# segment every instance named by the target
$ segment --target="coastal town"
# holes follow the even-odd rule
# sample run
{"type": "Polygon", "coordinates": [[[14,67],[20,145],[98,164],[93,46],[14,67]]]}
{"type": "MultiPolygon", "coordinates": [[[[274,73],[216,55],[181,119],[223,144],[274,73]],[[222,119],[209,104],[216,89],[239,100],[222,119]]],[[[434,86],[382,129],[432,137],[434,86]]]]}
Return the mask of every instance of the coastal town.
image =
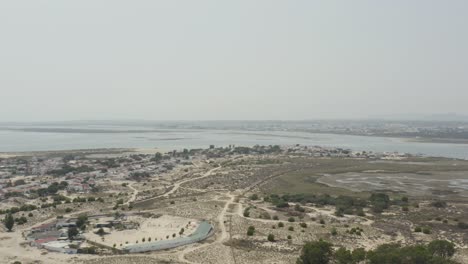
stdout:
{"type": "MultiPolygon", "coordinates": [[[[429,241],[433,238],[449,238],[461,249],[466,248],[467,232],[455,232],[464,228],[464,206],[458,202],[466,193],[449,184],[434,186],[431,195],[437,194],[444,208],[455,216],[449,219],[437,217],[456,228],[450,230],[409,216],[406,212],[425,210],[435,214],[428,197],[427,189],[421,188],[420,192],[412,192],[384,178],[399,170],[408,173],[430,168],[437,171],[432,177],[445,177],[443,170],[454,171],[450,161],[401,153],[379,153],[304,145],[243,147],[239,146],[216,147],[212,145],[205,149],[187,149],[162,153],[157,150],[145,151],[124,149],[113,150],[37,152],[26,155],[5,155],[0,160],[1,205],[0,212],[5,218],[2,249],[8,260],[28,263],[38,254],[47,256],[47,263],[59,263],[69,254],[77,256],[76,263],[94,263],[92,257],[98,255],[115,264],[115,255],[137,261],[145,259],[137,254],[145,253],[157,260],[178,263],[218,263],[205,250],[221,250],[230,263],[264,263],[262,252],[267,246],[272,252],[268,257],[277,258],[277,254],[284,254],[280,262],[288,263],[296,258],[302,244],[313,238],[328,238],[343,246],[372,250],[380,244],[395,241],[406,244],[429,241]],[[409,230],[419,226],[428,234],[422,236],[412,230],[394,233],[392,225],[401,225],[402,218],[410,223],[409,230]],[[372,204],[373,195],[383,195],[392,202],[378,210],[372,204]],[[246,262],[225,250],[253,250],[251,258],[246,262]],[[355,171],[363,174],[348,183],[340,175],[355,171]],[[8,255],[8,247],[24,252],[24,256],[8,255]],[[376,182],[363,181],[359,177],[367,178],[373,174],[376,182]],[[322,228],[313,230],[306,227],[316,225],[322,228]],[[371,194],[370,204],[363,198],[371,194]],[[432,162],[438,162],[437,169],[432,166],[432,162]],[[389,191],[392,187],[399,192],[389,191]]],[[[456,173],[468,169],[466,162],[457,161],[456,173]]],[[[407,182],[406,187],[422,182],[407,182]]]]}
{"type": "MultiPolygon", "coordinates": [[[[182,168],[193,165],[193,162],[199,162],[212,158],[227,158],[233,156],[240,156],[244,154],[260,155],[271,150],[265,147],[249,148],[235,146],[227,148],[211,148],[207,150],[185,150],[181,152],[174,151],[163,154],[158,153],[154,155],[136,154],[115,158],[89,158],[85,155],[64,155],[56,154],[57,157],[47,158],[39,156],[12,158],[0,158],[0,199],[7,201],[18,199],[26,199],[33,200],[48,194],[71,195],[98,193],[103,188],[108,188],[110,183],[116,183],[127,184],[132,181],[138,181],[167,173],[177,168],[182,168]]],[[[358,152],[340,148],[327,148],[316,146],[310,147],[297,145],[284,147],[281,151],[286,153],[306,155],[312,157],[334,157],[372,159],[403,159],[412,155],[401,153],[388,153],[358,152]]],[[[275,146],[275,150],[280,151],[279,146],[275,146]]],[[[110,194],[115,190],[109,190],[110,194]]]]}

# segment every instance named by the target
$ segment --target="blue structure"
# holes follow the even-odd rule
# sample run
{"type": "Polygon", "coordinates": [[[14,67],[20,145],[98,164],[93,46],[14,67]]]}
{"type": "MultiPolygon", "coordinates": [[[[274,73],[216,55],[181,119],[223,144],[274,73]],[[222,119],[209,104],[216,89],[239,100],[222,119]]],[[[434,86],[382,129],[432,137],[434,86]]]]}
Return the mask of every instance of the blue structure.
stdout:
{"type": "Polygon", "coordinates": [[[138,253],[154,251],[168,249],[186,245],[198,242],[203,240],[211,236],[214,232],[213,226],[209,223],[207,221],[203,221],[198,227],[196,231],[188,237],[181,237],[169,240],[165,240],[150,242],[139,244],[127,245],[121,249],[130,253],[138,253]]]}

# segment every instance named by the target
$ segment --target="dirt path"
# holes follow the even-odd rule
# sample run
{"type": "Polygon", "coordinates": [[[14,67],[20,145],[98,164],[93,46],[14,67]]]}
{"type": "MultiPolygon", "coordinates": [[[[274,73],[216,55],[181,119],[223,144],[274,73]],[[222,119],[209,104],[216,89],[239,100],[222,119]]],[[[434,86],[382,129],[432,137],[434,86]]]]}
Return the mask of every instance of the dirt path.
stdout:
{"type": "MultiPolygon", "coordinates": [[[[163,194],[153,197],[137,201],[138,202],[142,202],[146,201],[153,200],[164,197],[166,198],[170,195],[177,191],[181,186],[183,184],[188,182],[205,178],[211,176],[214,171],[218,170],[222,167],[221,166],[210,170],[201,176],[199,177],[186,179],[173,184],[169,186],[170,190],[163,194]]],[[[199,191],[203,191],[205,190],[194,189],[193,190],[199,191]]],[[[136,200],[133,200],[134,203],[136,200]]]]}
{"type": "Polygon", "coordinates": [[[218,216],[217,220],[219,226],[220,234],[213,243],[205,244],[195,247],[190,247],[185,249],[178,254],[178,257],[179,261],[186,263],[193,264],[198,264],[200,263],[192,262],[190,261],[185,258],[186,255],[194,251],[199,250],[205,247],[210,246],[214,244],[220,244],[222,243],[229,238],[229,233],[227,230],[226,224],[225,224],[227,212],[229,208],[230,205],[234,203],[235,197],[235,195],[228,192],[229,193],[225,193],[230,199],[226,202],[223,208],[223,209],[218,216]]]}
{"type": "Polygon", "coordinates": [[[136,183],[134,182],[131,183],[127,186],[134,191],[133,192],[133,193],[131,197],[126,203],[126,205],[128,205],[136,200],[137,194],[138,196],[139,191],[135,188],[132,186],[136,183]]]}
{"type": "Polygon", "coordinates": [[[179,189],[182,184],[196,180],[202,179],[208,177],[212,175],[212,173],[221,168],[222,168],[221,166],[210,170],[201,176],[200,177],[192,178],[184,180],[178,182],[173,185],[174,187],[168,192],[160,196],[154,198],[163,197],[167,197],[175,192],[179,189]]]}
{"type": "Polygon", "coordinates": [[[219,215],[218,218],[218,220],[221,232],[221,236],[217,239],[217,242],[220,243],[224,242],[228,237],[229,236],[227,230],[225,223],[226,215],[227,211],[229,207],[234,201],[235,197],[233,194],[229,193],[227,193],[230,199],[231,200],[227,201],[223,209],[219,215]]]}

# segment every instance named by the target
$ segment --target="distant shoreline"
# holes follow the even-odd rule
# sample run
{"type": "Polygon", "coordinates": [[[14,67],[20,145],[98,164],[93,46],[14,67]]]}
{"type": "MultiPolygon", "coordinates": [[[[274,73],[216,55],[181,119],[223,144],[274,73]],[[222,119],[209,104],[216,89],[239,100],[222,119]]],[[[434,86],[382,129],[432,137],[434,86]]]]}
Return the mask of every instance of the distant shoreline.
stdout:
{"type": "MultiPolygon", "coordinates": [[[[129,134],[133,133],[137,134],[150,133],[154,133],[163,132],[167,133],[179,131],[172,129],[133,129],[135,130],[129,129],[124,130],[112,129],[97,129],[75,128],[38,128],[30,127],[18,128],[4,127],[0,127],[0,130],[7,131],[27,132],[42,133],[64,133],[87,134],[129,134]]],[[[194,129],[187,129],[187,131],[194,131],[194,129]]]]}
{"type": "Polygon", "coordinates": [[[468,144],[468,138],[464,139],[465,138],[448,138],[426,137],[411,137],[403,135],[397,135],[375,134],[351,133],[336,132],[330,131],[326,131],[320,132],[316,131],[298,130],[292,132],[301,132],[313,134],[327,134],[340,135],[355,136],[368,137],[391,138],[400,139],[409,142],[421,143],[450,144],[468,144]]]}
{"type": "Polygon", "coordinates": [[[98,148],[94,149],[81,149],[59,150],[33,151],[29,151],[7,152],[0,152],[0,158],[20,157],[37,156],[58,156],[58,157],[72,154],[79,155],[90,155],[109,154],[113,155],[134,152],[138,152],[138,148],[98,148]]]}
{"type": "MultiPolygon", "coordinates": [[[[236,132],[231,131],[231,129],[215,129],[201,128],[197,129],[191,128],[182,128],[178,129],[170,128],[166,129],[162,128],[156,129],[134,129],[136,130],[128,129],[124,130],[112,129],[98,129],[76,128],[46,128],[26,127],[20,128],[4,127],[0,127],[0,130],[7,131],[30,132],[39,133],[67,133],[74,134],[72,133],[81,134],[126,134],[165,133],[178,132],[182,131],[186,132],[205,131],[220,131],[220,132],[228,130],[236,134],[256,135],[261,136],[298,138],[307,139],[306,137],[302,137],[289,135],[278,135],[261,133],[257,130],[241,130],[235,129],[236,132]]],[[[468,144],[468,138],[448,138],[426,137],[411,137],[403,135],[373,134],[355,133],[351,133],[332,131],[295,130],[294,129],[289,131],[275,130],[268,131],[272,133],[279,132],[299,132],[313,134],[315,135],[326,134],[369,137],[396,138],[404,140],[409,142],[426,143],[457,144],[468,144]]],[[[169,138],[165,140],[177,140],[180,138],[169,138]]]]}
{"type": "Polygon", "coordinates": [[[468,139],[462,139],[444,138],[403,138],[405,139],[409,140],[407,141],[422,143],[432,143],[451,144],[468,144],[468,139]]]}

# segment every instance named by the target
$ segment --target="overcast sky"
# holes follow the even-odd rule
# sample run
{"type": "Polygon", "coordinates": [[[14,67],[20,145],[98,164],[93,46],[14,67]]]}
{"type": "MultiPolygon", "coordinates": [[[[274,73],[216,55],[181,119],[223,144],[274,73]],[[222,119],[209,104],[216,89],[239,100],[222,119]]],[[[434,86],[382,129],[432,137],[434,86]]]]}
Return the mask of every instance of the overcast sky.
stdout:
{"type": "Polygon", "coordinates": [[[0,121],[29,121],[111,119],[183,120],[363,118],[411,113],[421,114],[454,112],[468,115],[468,0],[436,1],[427,0],[355,1],[316,1],[234,0],[143,1],[93,0],[67,1],[15,0],[0,2],[0,121]]]}

